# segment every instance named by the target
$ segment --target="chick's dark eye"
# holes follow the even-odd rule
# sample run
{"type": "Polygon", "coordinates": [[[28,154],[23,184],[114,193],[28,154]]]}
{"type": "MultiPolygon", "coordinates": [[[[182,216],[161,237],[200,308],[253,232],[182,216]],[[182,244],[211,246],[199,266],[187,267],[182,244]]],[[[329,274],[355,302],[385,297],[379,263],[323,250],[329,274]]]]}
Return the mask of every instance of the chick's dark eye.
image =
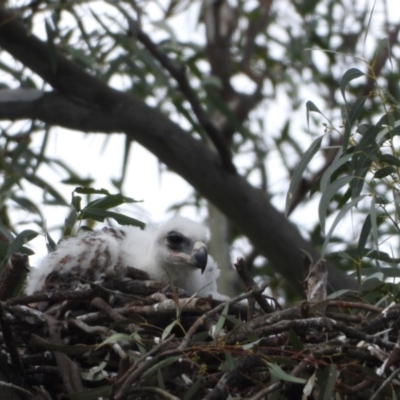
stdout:
{"type": "Polygon", "coordinates": [[[180,234],[176,232],[170,232],[169,234],[168,232],[167,238],[168,244],[172,247],[176,247],[181,245],[184,241],[184,237],[180,234]]]}

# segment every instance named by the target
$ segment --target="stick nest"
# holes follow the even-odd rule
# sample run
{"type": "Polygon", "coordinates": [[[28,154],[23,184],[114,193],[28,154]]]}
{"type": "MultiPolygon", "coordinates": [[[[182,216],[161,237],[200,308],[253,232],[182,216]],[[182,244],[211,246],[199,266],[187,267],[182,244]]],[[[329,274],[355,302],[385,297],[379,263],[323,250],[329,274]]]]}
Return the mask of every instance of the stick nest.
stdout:
{"type": "MultiPolygon", "coordinates": [[[[1,292],[0,322],[1,326],[0,398],[20,399],[71,399],[75,400],[104,399],[124,400],[129,399],[263,399],[273,394],[289,399],[330,399],[336,394],[345,399],[389,399],[400,390],[400,349],[399,345],[400,307],[396,304],[384,310],[361,301],[326,300],[318,303],[306,302],[282,310],[273,299],[268,299],[262,294],[267,284],[256,285],[245,276],[246,293],[227,302],[188,296],[177,288],[144,279],[143,273],[122,280],[91,283],[80,282],[78,290],[52,290],[29,297],[11,297],[1,292]]],[[[14,255],[14,266],[24,263],[24,256],[14,255]]],[[[7,278],[4,273],[0,278],[0,290],[7,278]]]]}

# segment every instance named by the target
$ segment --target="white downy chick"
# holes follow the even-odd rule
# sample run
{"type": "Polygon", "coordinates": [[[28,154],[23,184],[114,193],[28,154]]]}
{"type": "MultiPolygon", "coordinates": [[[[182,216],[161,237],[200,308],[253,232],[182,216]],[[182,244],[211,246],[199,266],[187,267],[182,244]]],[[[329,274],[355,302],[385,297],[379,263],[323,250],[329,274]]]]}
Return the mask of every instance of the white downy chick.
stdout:
{"type": "Polygon", "coordinates": [[[158,226],[149,226],[144,230],[130,226],[123,226],[116,228],[105,228],[96,231],[79,233],[76,237],[67,238],[61,242],[56,250],[45,257],[38,268],[32,268],[28,275],[25,292],[28,295],[44,290],[47,278],[51,278],[52,283],[59,281],[62,286],[64,277],[79,276],[89,281],[99,280],[102,276],[119,277],[124,277],[129,266],[146,272],[150,278],[167,283],[172,282],[177,286],[186,290],[190,295],[195,294],[206,297],[210,295],[215,299],[224,300],[228,298],[218,293],[216,280],[220,272],[216,262],[208,255],[206,246],[207,234],[207,229],[200,224],[182,217],[174,217],[165,223],[158,226]]]}

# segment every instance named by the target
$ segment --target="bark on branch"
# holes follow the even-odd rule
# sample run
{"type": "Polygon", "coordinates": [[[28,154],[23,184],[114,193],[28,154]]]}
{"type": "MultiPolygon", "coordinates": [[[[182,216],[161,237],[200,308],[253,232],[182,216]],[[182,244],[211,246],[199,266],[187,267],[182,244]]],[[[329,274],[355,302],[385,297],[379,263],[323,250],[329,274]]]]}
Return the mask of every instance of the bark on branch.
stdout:
{"type": "MultiPolygon", "coordinates": [[[[219,157],[203,143],[195,139],[155,108],[148,106],[140,99],[131,95],[112,89],[60,54],[56,57],[56,68],[52,68],[46,43],[28,33],[18,19],[3,8],[0,12],[0,47],[37,74],[54,88],[54,92],[44,94],[32,101],[0,101],[0,120],[39,119],[47,123],[87,132],[123,132],[130,138],[138,142],[149,150],[171,169],[180,175],[205,197],[219,208],[253,243],[270,261],[280,273],[301,291],[302,269],[302,248],[311,254],[315,260],[319,260],[319,255],[312,245],[302,237],[297,228],[272,206],[266,193],[250,185],[243,177],[228,172],[223,166],[219,157]]],[[[346,288],[356,288],[356,282],[348,278],[333,265],[328,265],[330,286],[335,290],[346,288]]]]}

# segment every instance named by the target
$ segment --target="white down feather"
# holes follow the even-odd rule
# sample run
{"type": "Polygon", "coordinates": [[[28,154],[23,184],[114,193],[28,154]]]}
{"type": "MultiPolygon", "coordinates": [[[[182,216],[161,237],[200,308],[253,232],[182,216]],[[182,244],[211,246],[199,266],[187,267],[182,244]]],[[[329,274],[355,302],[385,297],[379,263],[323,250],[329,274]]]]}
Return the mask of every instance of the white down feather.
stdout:
{"type": "Polygon", "coordinates": [[[157,226],[149,226],[144,230],[131,226],[123,226],[116,228],[106,228],[92,232],[83,232],[74,237],[63,240],[58,246],[57,250],[46,256],[37,268],[31,268],[24,291],[28,295],[43,290],[46,278],[51,272],[58,271],[62,280],[62,274],[74,273],[78,275],[84,271],[92,273],[93,280],[97,280],[104,276],[125,276],[127,267],[133,267],[145,271],[151,279],[168,283],[172,281],[175,285],[184,289],[191,295],[195,294],[206,297],[210,295],[216,299],[227,299],[224,295],[218,293],[216,280],[220,273],[218,266],[212,257],[208,255],[204,274],[200,269],[188,264],[169,262],[172,252],[166,244],[166,235],[172,231],[177,232],[187,238],[189,243],[207,242],[207,229],[203,226],[188,219],[180,217],[175,217],[165,223],[157,226]]]}

